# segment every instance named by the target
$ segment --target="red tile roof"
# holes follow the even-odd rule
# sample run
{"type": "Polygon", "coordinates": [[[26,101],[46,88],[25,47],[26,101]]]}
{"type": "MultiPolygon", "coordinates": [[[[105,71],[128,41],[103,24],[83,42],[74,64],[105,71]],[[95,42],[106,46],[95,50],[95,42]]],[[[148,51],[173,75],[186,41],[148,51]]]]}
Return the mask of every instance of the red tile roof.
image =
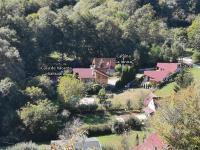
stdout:
{"type": "Polygon", "coordinates": [[[173,73],[177,70],[180,64],[178,63],[157,63],[157,67],[163,69],[165,71],[169,71],[167,72],[173,73]]]}
{"type": "Polygon", "coordinates": [[[95,78],[93,72],[94,71],[90,68],[73,68],[73,73],[77,73],[78,74],[80,79],[94,79],[95,78]]]}
{"type": "Polygon", "coordinates": [[[73,73],[77,73],[78,74],[80,79],[94,79],[95,78],[95,74],[93,73],[97,73],[102,75],[103,76],[107,77],[107,78],[110,76],[101,71],[97,69],[85,68],[73,68],[73,73]]]}
{"type": "Polygon", "coordinates": [[[158,150],[162,150],[168,146],[164,143],[164,142],[162,138],[157,134],[155,133],[153,133],[149,135],[145,140],[143,144],[141,144],[133,149],[134,150],[153,150],[157,149],[158,150]]]}
{"type": "Polygon", "coordinates": [[[151,78],[150,81],[160,82],[164,80],[170,73],[169,71],[146,71],[145,70],[144,75],[147,76],[151,78]]]}

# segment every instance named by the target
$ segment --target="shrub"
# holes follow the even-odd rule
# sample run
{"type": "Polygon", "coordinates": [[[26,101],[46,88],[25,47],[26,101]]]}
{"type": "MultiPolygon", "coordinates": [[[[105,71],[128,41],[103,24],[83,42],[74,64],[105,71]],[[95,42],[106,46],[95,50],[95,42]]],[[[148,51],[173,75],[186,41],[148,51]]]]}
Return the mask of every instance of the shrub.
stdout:
{"type": "Polygon", "coordinates": [[[143,126],[142,123],[138,118],[134,117],[130,117],[126,122],[126,123],[131,129],[140,130],[141,130],[142,126],[143,126]]]}
{"type": "Polygon", "coordinates": [[[28,80],[27,86],[31,87],[32,86],[41,88],[44,92],[45,93],[49,96],[47,97],[51,97],[55,96],[55,91],[52,85],[53,83],[48,76],[44,75],[40,75],[42,76],[38,76],[33,78],[29,81],[28,80]]]}
{"type": "Polygon", "coordinates": [[[120,134],[124,133],[124,132],[129,130],[129,126],[124,122],[123,122],[116,120],[113,125],[112,131],[115,133],[120,134]]]}
{"type": "Polygon", "coordinates": [[[42,89],[37,87],[31,86],[32,87],[27,87],[25,90],[25,94],[32,100],[30,101],[34,101],[34,102],[40,99],[45,99],[46,95],[45,94],[42,90],[42,89]]]}
{"type": "Polygon", "coordinates": [[[115,66],[115,71],[121,73],[122,71],[122,66],[119,64],[115,66]]]}
{"type": "Polygon", "coordinates": [[[120,80],[119,79],[116,83],[115,87],[118,89],[122,89],[124,86],[123,82],[120,80]]]}
{"type": "Polygon", "coordinates": [[[103,88],[99,91],[98,96],[100,99],[100,103],[101,103],[105,102],[106,98],[106,92],[105,88],[103,88]]]}
{"type": "Polygon", "coordinates": [[[101,88],[102,88],[101,85],[92,83],[88,83],[87,85],[86,83],[85,90],[86,94],[89,95],[97,95],[101,88]]]}
{"type": "Polygon", "coordinates": [[[178,74],[176,78],[175,79],[176,82],[178,86],[182,88],[186,88],[191,85],[194,79],[193,80],[193,75],[191,73],[184,70],[179,74],[178,74]]]}
{"type": "Polygon", "coordinates": [[[75,96],[76,97],[81,97],[83,95],[84,91],[84,84],[80,81],[79,80],[72,77],[66,76],[62,76],[64,77],[61,77],[59,82],[57,90],[58,92],[58,96],[59,100],[65,104],[66,106],[69,101],[70,101],[71,97],[75,96]]]}
{"type": "Polygon", "coordinates": [[[78,106],[79,110],[82,112],[91,112],[95,111],[98,107],[98,105],[97,104],[93,104],[89,105],[82,104],[78,106]]]}
{"type": "Polygon", "coordinates": [[[20,143],[16,144],[13,146],[7,148],[6,150],[39,150],[39,146],[34,143],[30,142],[23,142],[25,143],[20,143]]]}
{"type": "Polygon", "coordinates": [[[194,63],[200,63],[200,52],[195,51],[192,57],[194,63]]]}
{"type": "Polygon", "coordinates": [[[135,117],[130,117],[128,120],[124,121],[120,121],[116,120],[113,125],[112,130],[114,133],[121,134],[125,132],[125,131],[129,131],[131,129],[138,130],[140,131],[142,129],[143,125],[141,121],[135,117]]]}
{"type": "Polygon", "coordinates": [[[112,134],[112,125],[110,124],[100,124],[96,125],[90,125],[85,127],[83,127],[87,129],[88,133],[89,136],[93,136],[106,135],[112,134]]]}
{"type": "Polygon", "coordinates": [[[58,113],[58,107],[53,104],[53,103],[46,99],[47,100],[41,100],[33,104],[28,103],[26,106],[22,107],[20,111],[19,110],[19,115],[22,121],[28,130],[35,139],[38,140],[43,139],[41,140],[52,138],[52,136],[54,136],[57,131],[58,125],[59,125],[58,116],[57,111],[58,113]]]}

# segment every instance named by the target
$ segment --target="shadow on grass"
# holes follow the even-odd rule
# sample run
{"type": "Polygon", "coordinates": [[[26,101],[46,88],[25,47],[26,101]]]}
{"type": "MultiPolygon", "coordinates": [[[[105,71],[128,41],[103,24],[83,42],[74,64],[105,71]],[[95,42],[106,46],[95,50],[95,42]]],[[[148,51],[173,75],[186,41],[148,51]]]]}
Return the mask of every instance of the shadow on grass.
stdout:
{"type": "Polygon", "coordinates": [[[102,124],[108,122],[110,119],[111,121],[111,116],[107,115],[95,114],[88,114],[90,115],[80,116],[80,117],[83,122],[90,125],[98,124],[102,124]]]}

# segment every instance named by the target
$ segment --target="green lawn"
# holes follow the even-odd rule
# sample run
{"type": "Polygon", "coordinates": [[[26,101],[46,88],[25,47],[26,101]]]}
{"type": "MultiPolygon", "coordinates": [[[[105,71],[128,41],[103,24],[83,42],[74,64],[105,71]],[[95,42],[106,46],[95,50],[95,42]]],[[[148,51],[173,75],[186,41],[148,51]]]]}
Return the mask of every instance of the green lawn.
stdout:
{"type": "Polygon", "coordinates": [[[112,120],[112,116],[108,114],[104,115],[96,114],[88,114],[90,115],[79,116],[81,120],[81,122],[82,120],[84,124],[89,125],[94,125],[107,123],[111,121],[112,120]]]}
{"type": "Polygon", "coordinates": [[[116,108],[120,108],[124,109],[127,108],[127,104],[129,100],[134,110],[138,110],[140,108],[140,104],[142,103],[144,98],[151,92],[151,90],[139,88],[136,89],[131,89],[127,90],[122,93],[116,94],[113,95],[113,98],[109,99],[112,103],[113,106],[111,107],[116,108]]]}
{"type": "MultiPolygon", "coordinates": [[[[174,91],[173,90],[176,83],[174,82],[172,83],[170,83],[165,86],[162,88],[156,91],[155,94],[162,97],[167,97],[171,95],[174,91]]],[[[194,82],[198,83],[199,81],[200,83],[200,68],[191,68],[190,71],[192,74],[194,78],[194,82]]]]}
{"type": "Polygon", "coordinates": [[[175,92],[174,91],[174,87],[176,83],[174,82],[168,84],[167,85],[160,89],[155,92],[156,95],[162,97],[167,97],[171,95],[171,93],[175,92]]]}
{"type": "Polygon", "coordinates": [[[120,150],[124,149],[122,147],[122,142],[125,138],[127,140],[130,146],[130,148],[134,148],[132,147],[136,146],[136,137],[138,133],[139,138],[139,142],[142,143],[143,143],[143,139],[150,133],[146,131],[131,131],[127,136],[121,135],[116,135],[116,134],[105,136],[101,136],[97,137],[104,148],[105,147],[109,147],[107,146],[114,148],[112,149],[120,150]]]}
{"type": "Polygon", "coordinates": [[[195,82],[200,82],[200,68],[193,68],[190,70],[193,75],[195,82]]]}

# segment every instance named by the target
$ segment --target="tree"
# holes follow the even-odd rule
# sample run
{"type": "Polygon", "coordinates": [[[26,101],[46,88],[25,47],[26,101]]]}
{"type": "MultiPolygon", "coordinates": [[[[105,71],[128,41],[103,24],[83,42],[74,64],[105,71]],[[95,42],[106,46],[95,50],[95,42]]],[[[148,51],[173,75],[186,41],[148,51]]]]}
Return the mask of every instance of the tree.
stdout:
{"type": "Polygon", "coordinates": [[[123,69],[123,74],[122,72],[121,80],[123,83],[125,85],[130,82],[134,80],[135,78],[136,72],[135,68],[134,68],[131,66],[126,65],[123,69]]]}
{"type": "Polygon", "coordinates": [[[0,100],[1,98],[0,104],[0,108],[3,109],[7,107],[13,108],[14,110],[19,108],[20,107],[25,103],[24,96],[22,91],[16,83],[14,82],[9,78],[6,78],[0,81],[0,100]]]}
{"type": "Polygon", "coordinates": [[[193,62],[196,63],[200,63],[200,52],[197,51],[196,50],[192,56],[193,62]]]}
{"type": "Polygon", "coordinates": [[[72,77],[66,76],[64,76],[60,78],[57,90],[58,92],[58,97],[61,102],[67,105],[71,98],[75,96],[76,97],[81,97],[83,95],[84,91],[84,84],[80,81],[79,80],[72,77]]]}
{"type": "Polygon", "coordinates": [[[180,91],[170,98],[166,99],[162,101],[161,106],[150,121],[155,130],[168,142],[169,146],[170,145],[175,149],[197,149],[200,145],[199,123],[200,119],[199,104],[199,93],[200,89],[198,85],[192,85],[192,86],[186,89],[180,91]]]}
{"type": "Polygon", "coordinates": [[[31,87],[32,86],[36,87],[41,88],[41,90],[45,93],[47,97],[51,99],[51,98],[53,99],[55,97],[56,93],[54,89],[52,80],[50,79],[51,78],[45,75],[41,75],[39,76],[34,77],[30,79],[28,79],[28,80],[26,84],[26,85],[31,87]]]}
{"type": "Polygon", "coordinates": [[[182,88],[186,88],[191,85],[194,79],[193,80],[193,75],[185,70],[182,70],[177,76],[175,79],[177,85],[182,88]]]}
{"type": "Polygon", "coordinates": [[[23,64],[19,54],[19,52],[16,48],[11,46],[10,43],[5,40],[2,40],[0,39],[0,72],[0,80],[6,77],[8,77],[15,81],[19,81],[18,82],[25,77],[25,74],[23,68],[23,64]]]}
{"type": "Polygon", "coordinates": [[[101,104],[105,102],[106,98],[106,92],[105,88],[103,88],[99,91],[98,96],[100,98],[100,102],[101,104]]]}
{"type": "Polygon", "coordinates": [[[0,120],[0,142],[4,141],[11,142],[17,142],[21,139],[23,138],[23,133],[21,129],[21,124],[18,116],[16,110],[20,108],[20,107],[24,105],[26,99],[21,89],[17,86],[15,82],[8,78],[6,78],[0,81],[0,115],[1,113],[0,120]]]}
{"type": "Polygon", "coordinates": [[[28,104],[20,109],[19,114],[20,117],[24,124],[35,140],[43,139],[50,139],[55,136],[59,126],[58,116],[57,111],[58,113],[58,106],[57,106],[48,100],[46,99],[44,100],[40,100],[33,104],[28,103],[28,104]]]}
{"type": "Polygon", "coordinates": [[[200,16],[197,16],[194,21],[193,21],[191,26],[188,28],[187,33],[188,31],[188,36],[191,47],[199,51],[200,51],[200,41],[199,43],[200,39],[200,35],[199,37],[200,29],[200,16]]]}
{"type": "Polygon", "coordinates": [[[82,129],[82,122],[78,119],[74,119],[74,120],[67,122],[65,126],[62,130],[58,132],[59,136],[59,138],[63,140],[67,140],[66,147],[68,149],[74,149],[75,142],[78,140],[83,140],[83,142],[86,137],[87,132],[86,131],[83,127],[82,129]]]}
{"type": "Polygon", "coordinates": [[[25,94],[29,97],[32,102],[36,102],[36,101],[41,99],[45,99],[46,95],[45,94],[42,90],[42,89],[37,87],[31,86],[33,87],[27,87],[25,90],[25,94]]]}

